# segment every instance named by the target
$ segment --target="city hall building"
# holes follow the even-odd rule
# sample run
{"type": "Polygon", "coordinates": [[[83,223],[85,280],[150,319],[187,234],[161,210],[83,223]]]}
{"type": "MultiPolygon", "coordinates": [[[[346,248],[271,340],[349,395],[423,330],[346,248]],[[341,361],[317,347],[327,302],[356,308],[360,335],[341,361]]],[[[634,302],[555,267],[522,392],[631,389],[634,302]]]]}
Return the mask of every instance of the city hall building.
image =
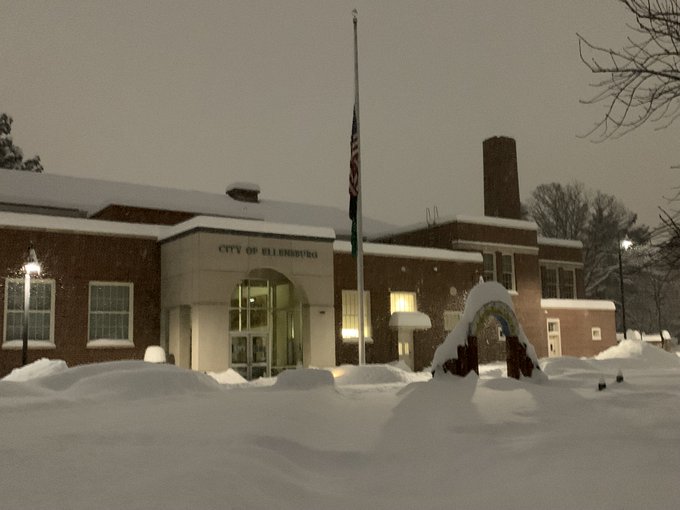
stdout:
{"type": "MultiPolygon", "coordinates": [[[[21,364],[24,306],[24,276],[22,268],[29,246],[35,248],[42,274],[31,279],[28,335],[29,361],[43,357],[64,359],[68,365],[143,357],[147,346],[161,345],[178,366],[205,371],[222,371],[232,367],[250,380],[300,366],[331,366],[357,362],[358,304],[355,263],[348,240],[350,224],[345,209],[263,200],[256,184],[232,183],[224,195],[0,169],[0,322],[1,326],[0,377],[21,364]]],[[[511,138],[495,137],[483,142],[484,215],[434,219],[422,225],[400,227],[364,218],[365,311],[366,358],[369,363],[402,361],[418,371],[430,365],[434,351],[460,319],[467,293],[480,279],[500,281],[512,295],[518,318],[539,356],[592,356],[616,343],[614,303],[583,299],[582,248],[580,242],[539,237],[534,222],[521,220],[515,142],[511,138]]],[[[479,343],[480,361],[504,358],[504,337],[492,322],[479,343]]]]}

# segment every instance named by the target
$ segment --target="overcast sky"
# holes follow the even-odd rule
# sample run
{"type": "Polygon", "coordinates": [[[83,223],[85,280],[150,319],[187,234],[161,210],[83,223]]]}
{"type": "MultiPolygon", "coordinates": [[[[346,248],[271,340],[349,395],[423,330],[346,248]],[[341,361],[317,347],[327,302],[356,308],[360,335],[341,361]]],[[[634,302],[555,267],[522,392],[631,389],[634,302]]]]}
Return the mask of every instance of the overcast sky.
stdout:
{"type": "Polygon", "coordinates": [[[259,183],[262,198],[346,207],[350,128],[354,86],[352,8],[359,9],[359,45],[364,214],[401,225],[424,221],[426,208],[437,207],[440,215],[482,214],[482,139],[501,134],[517,139],[521,200],[541,183],[577,181],[617,196],[647,224],[658,224],[657,208],[680,182],[678,141],[679,124],[658,132],[649,125],[619,140],[596,144],[579,138],[600,116],[601,108],[578,103],[592,94],[589,84],[594,78],[579,60],[576,31],[601,45],[621,46],[630,20],[615,0],[552,0],[346,1],[338,0],[150,1],[0,0],[0,111],[14,116],[13,137],[28,158],[38,153],[49,173],[221,192],[234,180],[259,183]]]}

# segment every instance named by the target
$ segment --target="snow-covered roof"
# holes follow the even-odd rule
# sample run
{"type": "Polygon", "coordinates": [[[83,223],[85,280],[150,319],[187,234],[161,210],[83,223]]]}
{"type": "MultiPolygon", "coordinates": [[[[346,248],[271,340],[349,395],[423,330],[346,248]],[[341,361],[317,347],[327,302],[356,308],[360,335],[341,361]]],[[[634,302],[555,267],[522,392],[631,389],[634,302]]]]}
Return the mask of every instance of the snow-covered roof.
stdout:
{"type": "MultiPolygon", "coordinates": [[[[439,260],[461,262],[482,263],[482,255],[477,252],[471,252],[448,250],[436,248],[429,248],[401,245],[395,245],[376,243],[363,243],[363,253],[367,255],[397,257],[439,260]]],[[[334,251],[342,253],[351,253],[351,243],[347,241],[335,241],[333,247],[334,251]]]]}
{"type": "MultiPolygon", "coordinates": [[[[351,228],[347,210],[333,207],[261,199],[257,202],[245,202],[233,199],[225,193],[206,192],[117,182],[52,174],[0,169],[0,203],[28,206],[36,206],[80,210],[90,216],[109,205],[116,205],[186,212],[207,216],[215,216],[265,221],[274,223],[332,228],[339,236],[349,236],[351,228]]],[[[395,225],[365,217],[363,221],[364,234],[368,236],[396,229],[395,225]]]]}
{"type": "Polygon", "coordinates": [[[99,220],[93,220],[81,218],[77,218],[7,212],[0,211],[0,227],[39,229],[67,232],[97,234],[103,234],[157,239],[168,227],[164,226],[99,220]]]}
{"type": "Polygon", "coordinates": [[[600,300],[578,299],[541,299],[541,307],[549,309],[571,309],[594,310],[615,310],[615,305],[612,301],[600,300]]]}
{"type": "Polygon", "coordinates": [[[539,245],[544,245],[564,247],[571,248],[576,248],[580,249],[583,248],[583,242],[576,240],[571,240],[555,238],[551,238],[540,236],[539,235],[537,241],[539,245]]]}
{"type": "Polygon", "coordinates": [[[426,330],[431,328],[431,320],[427,315],[421,312],[395,312],[390,315],[389,326],[393,328],[410,329],[426,330]]]}
{"type": "Polygon", "coordinates": [[[401,227],[396,227],[389,231],[379,232],[371,237],[377,238],[406,233],[431,227],[451,223],[463,223],[524,230],[537,231],[538,227],[536,223],[531,221],[520,220],[504,218],[481,216],[461,215],[453,215],[455,216],[438,217],[435,224],[429,224],[426,222],[420,222],[401,227]]]}
{"type": "Polygon", "coordinates": [[[335,239],[335,232],[330,228],[274,223],[252,220],[203,216],[197,216],[181,223],[166,228],[159,236],[159,240],[165,240],[190,231],[204,229],[208,229],[212,231],[219,231],[245,233],[276,235],[290,237],[297,237],[326,240],[330,241],[335,239]]]}

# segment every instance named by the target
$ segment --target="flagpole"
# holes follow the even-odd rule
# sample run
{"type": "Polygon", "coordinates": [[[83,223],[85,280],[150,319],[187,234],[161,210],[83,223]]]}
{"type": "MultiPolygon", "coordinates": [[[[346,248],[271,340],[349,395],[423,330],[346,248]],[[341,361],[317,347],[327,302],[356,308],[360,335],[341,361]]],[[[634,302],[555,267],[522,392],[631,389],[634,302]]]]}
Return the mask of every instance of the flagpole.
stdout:
{"type": "Polygon", "coordinates": [[[359,96],[358,59],[357,17],[358,13],[355,8],[352,12],[353,16],[354,36],[354,60],[355,82],[355,102],[356,130],[359,150],[357,157],[358,178],[357,207],[357,235],[357,254],[356,258],[357,262],[357,279],[358,301],[359,321],[358,344],[358,365],[365,365],[365,349],[364,326],[365,321],[364,298],[364,278],[363,255],[363,230],[362,207],[362,188],[361,184],[362,178],[361,156],[360,143],[360,119],[359,96]]]}

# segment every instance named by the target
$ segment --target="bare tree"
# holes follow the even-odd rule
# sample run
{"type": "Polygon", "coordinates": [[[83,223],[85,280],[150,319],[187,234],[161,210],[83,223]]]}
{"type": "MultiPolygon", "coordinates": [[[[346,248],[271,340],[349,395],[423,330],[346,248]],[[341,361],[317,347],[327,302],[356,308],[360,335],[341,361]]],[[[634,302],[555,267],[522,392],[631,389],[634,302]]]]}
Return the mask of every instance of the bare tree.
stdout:
{"type": "Polygon", "coordinates": [[[605,114],[586,135],[598,140],[620,137],[647,122],[658,123],[658,128],[664,128],[676,120],[680,114],[680,0],[618,0],[635,18],[635,24],[630,27],[635,35],[628,37],[627,45],[618,50],[595,45],[578,34],[580,58],[592,72],[604,78],[592,85],[598,90],[594,96],[581,102],[589,104],[603,103],[607,106],[605,114]]]}
{"type": "Polygon", "coordinates": [[[532,193],[526,206],[528,215],[538,224],[541,234],[547,237],[566,239],[580,239],[588,222],[590,205],[589,196],[582,183],[574,181],[566,185],[559,183],[540,184],[532,193]]]}

